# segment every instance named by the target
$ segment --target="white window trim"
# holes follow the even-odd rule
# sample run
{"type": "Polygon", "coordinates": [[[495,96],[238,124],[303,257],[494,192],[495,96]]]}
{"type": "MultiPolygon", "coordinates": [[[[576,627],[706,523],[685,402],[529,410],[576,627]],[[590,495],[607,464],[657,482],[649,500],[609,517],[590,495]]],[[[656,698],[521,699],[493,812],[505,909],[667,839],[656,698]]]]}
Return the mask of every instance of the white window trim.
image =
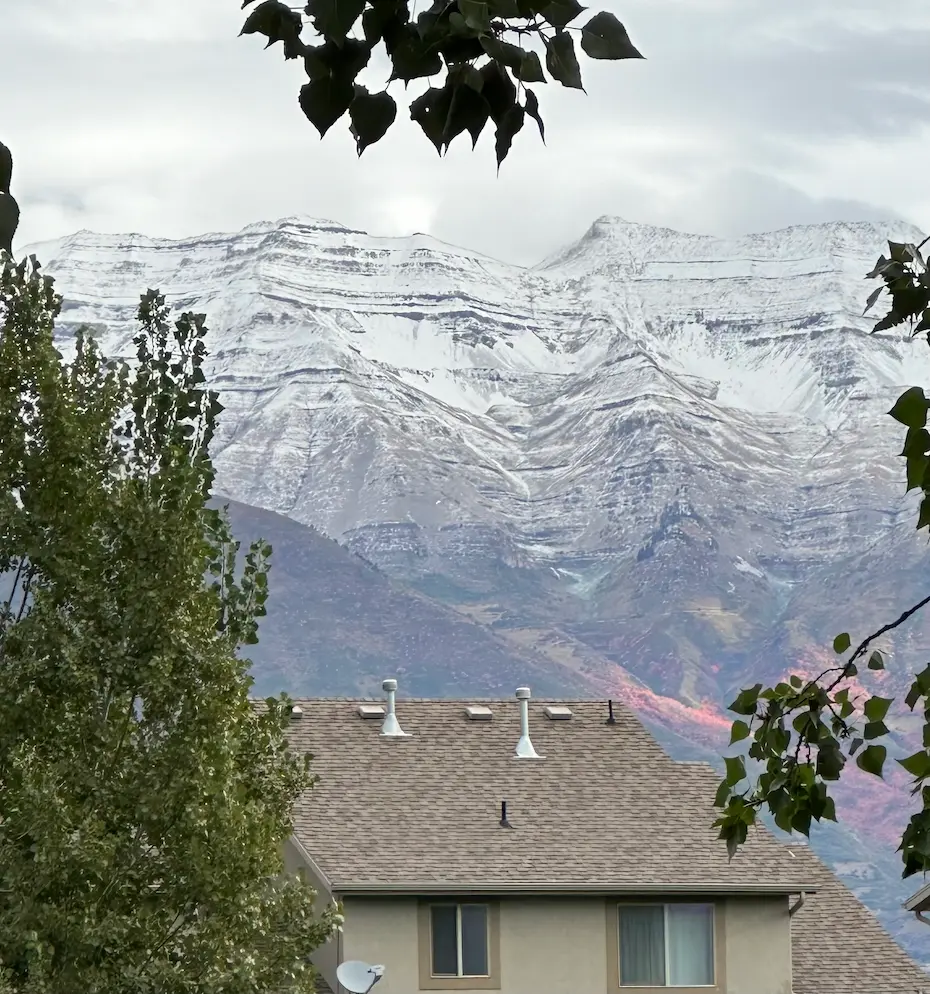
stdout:
{"type": "Polygon", "coordinates": [[[485,914],[485,924],[486,940],[485,944],[486,966],[490,971],[490,910],[489,905],[478,902],[431,902],[429,919],[430,927],[430,977],[438,979],[469,978],[489,978],[491,973],[475,974],[464,974],[463,969],[463,957],[462,938],[463,934],[461,914],[463,906],[484,908],[485,914]],[[433,971],[434,965],[433,916],[431,910],[436,907],[454,907],[456,912],[456,932],[457,974],[437,974],[433,971]]]}
{"type": "Polygon", "coordinates": [[[674,985],[667,983],[661,986],[653,985],[623,985],[622,980],[622,959],[620,953],[620,921],[624,909],[659,906],[663,908],[664,946],[664,962],[666,979],[671,974],[668,935],[668,917],[670,904],[657,902],[640,902],[617,905],[617,924],[618,980],[620,989],[634,990],[641,989],[657,990],[698,989],[712,990],[717,987],[717,952],[716,921],[717,909],[715,903],[704,901],[680,902],[691,906],[710,907],[711,911],[711,962],[713,973],[712,983],[705,985],[674,985]]]}

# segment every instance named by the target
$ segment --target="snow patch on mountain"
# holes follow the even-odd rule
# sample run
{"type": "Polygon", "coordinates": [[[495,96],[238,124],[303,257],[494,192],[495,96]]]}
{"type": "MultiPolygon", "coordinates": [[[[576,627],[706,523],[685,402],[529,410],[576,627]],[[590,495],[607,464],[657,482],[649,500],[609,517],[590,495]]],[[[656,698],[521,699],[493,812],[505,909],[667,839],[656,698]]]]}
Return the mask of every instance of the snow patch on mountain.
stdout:
{"type": "MultiPolygon", "coordinates": [[[[239,500],[287,513],[334,536],[361,536],[365,528],[404,522],[431,533],[468,524],[485,530],[487,547],[511,561],[545,561],[621,548],[646,556],[664,540],[664,518],[684,487],[697,520],[714,515],[722,497],[763,517],[767,539],[814,551],[822,537],[812,523],[825,505],[847,516],[864,502],[843,478],[850,456],[868,466],[875,448],[890,436],[882,414],[897,388],[930,375],[929,350],[894,335],[870,336],[870,318],[862,318],[863,277],[889,237],[919,240],[916,228],[868,223],[808,225],[728,241],[601,217],[580,240],[531,270],[511,266],[425,236],[380,239],[330,221],[293,217],[250,225],[239,232],[176,240],[83,232],[29,249],[43,260],[65,298],[63,331],[87,322],[103,337],[106,351],[130,354],[137,294],[148,285],[161,287],[175,307],[206,311],[211,329],[209,377],[227,404],[214,447],[219,485],[239,500]]],[[[878,469],[879,504],[887,504],[894,468],[878,469]]],[[[594,562],[579,573],[588,584],[594,562]]]]}

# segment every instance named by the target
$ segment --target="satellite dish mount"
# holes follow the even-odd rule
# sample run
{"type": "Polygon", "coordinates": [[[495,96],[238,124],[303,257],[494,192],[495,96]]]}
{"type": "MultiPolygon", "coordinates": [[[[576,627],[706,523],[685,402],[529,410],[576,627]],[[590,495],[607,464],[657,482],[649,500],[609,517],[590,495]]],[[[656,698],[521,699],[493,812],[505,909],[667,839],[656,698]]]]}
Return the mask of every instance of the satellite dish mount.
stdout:
{"type": "Polygon", "coordinates": [[[384,974],[386,968],[382,965],[369,965],[366,961],[345,961],[337,967],[337,978],[339,985],[351,994],[367,994],[384,974]]]}

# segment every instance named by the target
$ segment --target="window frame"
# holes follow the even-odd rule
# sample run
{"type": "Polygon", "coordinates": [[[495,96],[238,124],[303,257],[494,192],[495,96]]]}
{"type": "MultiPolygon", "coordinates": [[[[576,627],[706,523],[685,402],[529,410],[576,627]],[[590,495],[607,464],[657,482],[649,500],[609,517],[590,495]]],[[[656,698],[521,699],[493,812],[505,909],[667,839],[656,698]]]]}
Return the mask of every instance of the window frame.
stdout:
{"type": "Polygon", "coordinates": [[[453,979],[458,978],[477,979],[484,979],[490,976],[490,909],[487,903],[474,901],[438,901],[430,904],[430,974],[432,979],[453,979]],[[487,972],[480,974],[467,974],[463,972],[464,957],[463,952],[463,940],[462,911],[463,907],[481,908],[485,911],[485,956],[487,972]],[[439,974],[434,971],[433,912],[435,908],[455,908],[455,915],[457,970],[456,974],[439,974]]]}
{"type": "MultiPolygon", "coordinates": [[[[647,991],[651,992],[670,991],[679,994],[712,994],[726,989],[725,965],[725,905],[721,901],[709,900],[701,895],[660,900],[612,898],[607,903],[608,965],[608,994],[629,991],[647,991]],[[624,908],[654,907],[667,907],[681,904],[706,906],[711,908],[713,925],[711,931],[713,947],[712,958],[714,981],[713,985],[679,986],[621,985],[620,915],[624,908]]],[[[666,936],[666,970],[668,966],[668,945],[666,936]]],[[[667,910],[664,917],[667,923],[667,910]]]]}
{"type": "Polygon", "coordinates": [[[500,908],[499,901],[477,896],[459,897],[450,895],[444,898],[420,899],[418,909],[419,978],[419,990],[497,990],[501,989],[500,970],[500,908]],[[456,907],[456,934],[458,969],[462,969],[461,906],[480,906],[485,908],[487,936],[487,975],[433,975],[432,908],[437,907],[456,907]]]}

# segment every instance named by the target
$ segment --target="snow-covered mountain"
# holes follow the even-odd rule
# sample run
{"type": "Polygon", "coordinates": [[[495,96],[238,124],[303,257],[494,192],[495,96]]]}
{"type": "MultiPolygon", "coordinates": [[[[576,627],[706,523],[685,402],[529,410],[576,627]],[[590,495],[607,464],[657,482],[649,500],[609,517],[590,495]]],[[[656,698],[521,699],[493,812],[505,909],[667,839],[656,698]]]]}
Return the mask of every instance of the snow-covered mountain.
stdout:
{"type": "MultiPolygon", "coordinates": [[[[862,223],[802,226],[727,241],[603,217],[580,240],[529,270],[421,236],[382,239],[326,221],[292,218],[179,241],[84,232],[24,249],[37,254],[63,294],[62,347],[77,324],[94,326],[107,353],[129,354],[139,293],[158,286],[176,308],[207,312],[212,380],[226,406],[214,450],[219,490],[246,505],[278,512],[334,537],[393,577],[455,609],[565,674],[565,686],[625,695],[650,719],[704,748],[714,746],[726,724],[720,706],[747,677],[778,678],[786,669],[812,666],[837,631],[863,635],[922,597],[924,544],[914,537],[913,504],[904,498],[899,432],[885,413],[903,387],[930,381],[930,350],[897,334],[869,335],[875,316],[862,317],[867,273],[889,238],[917,242],[922,233],[906,225],[862,223]]],[[[920,621],[889,643],[903,674],[925,645],[930,626],[920,621]]],[[[867,823],[874,795],[858,793],[848,802],[852,826],[867,823]]],[[[891,816],[882,830],[890,841],[902,818],[891,816]]]]}

